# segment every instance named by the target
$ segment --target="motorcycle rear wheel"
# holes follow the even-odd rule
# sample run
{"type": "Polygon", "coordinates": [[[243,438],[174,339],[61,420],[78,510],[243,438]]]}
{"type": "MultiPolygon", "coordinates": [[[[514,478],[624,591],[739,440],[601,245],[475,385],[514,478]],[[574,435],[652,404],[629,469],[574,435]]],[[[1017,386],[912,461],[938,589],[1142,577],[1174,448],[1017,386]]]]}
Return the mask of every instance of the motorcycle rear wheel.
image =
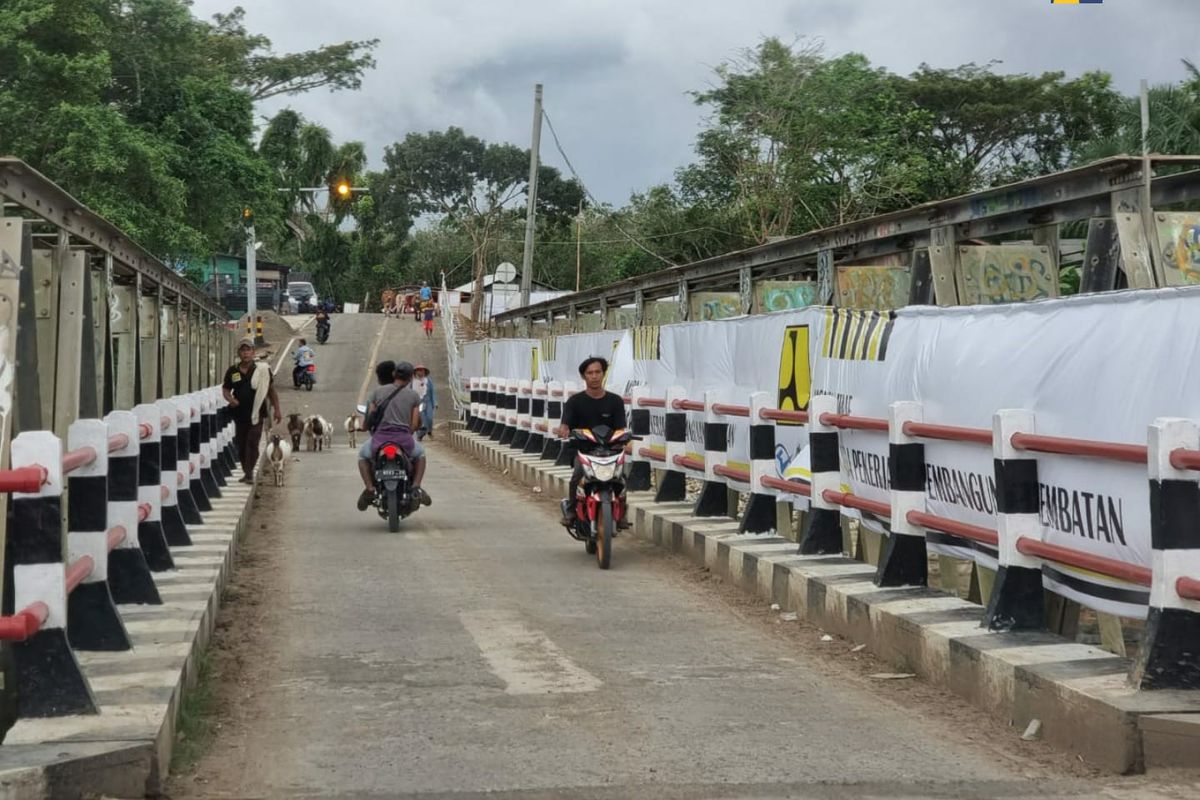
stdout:
{"type": "Polygon", "coordinates": [[[609,569],[611,561],[611,552],[614,527],[613,509],[611,496],[606,492],[603,497],[600,506],[600,515],[597,521],[596,542],[596,555],[599,568],[603,570],[609,569]]]}
{"type": "Polygon", "coordinates": [[[387,491],[388,528],[390,532],[398,532],[400,520],[399,513],[399,499],[398,494],[395,490],[387,491]]]}

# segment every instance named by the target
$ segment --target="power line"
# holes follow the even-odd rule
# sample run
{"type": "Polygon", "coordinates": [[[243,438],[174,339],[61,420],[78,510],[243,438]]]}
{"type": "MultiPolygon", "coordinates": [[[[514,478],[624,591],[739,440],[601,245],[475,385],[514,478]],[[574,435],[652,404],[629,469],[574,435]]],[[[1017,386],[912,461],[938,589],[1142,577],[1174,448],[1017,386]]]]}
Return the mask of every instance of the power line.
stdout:
{"type": "MultiPolygon", "coordinates": [[[[595,208],[600,208],[601,204],[596,200],[571,163],[562,146],[556,131],[548,114],[543,106],[542,114],[550,131],[557,150],[571,173],[595,208]]],[[[661,261],[671,267],[677,266],[673,262],[648,247],[621,227],[614,216],[610,218],[614,227],[630,242],[646,253],[661,261]]]]}

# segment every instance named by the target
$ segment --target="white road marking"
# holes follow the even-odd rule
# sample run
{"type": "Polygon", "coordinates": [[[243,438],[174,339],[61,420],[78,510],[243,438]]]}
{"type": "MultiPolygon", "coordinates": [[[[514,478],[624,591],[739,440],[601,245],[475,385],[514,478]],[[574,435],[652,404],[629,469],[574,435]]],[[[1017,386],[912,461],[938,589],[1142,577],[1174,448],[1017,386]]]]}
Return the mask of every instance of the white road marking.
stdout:
{"type": "Polygon", "coordinates": [[[272,375],[277,375],[285,357],[289,354],[292,346],[296,340],[296,337],[292,337],[284,348],[280,352],[279,357],[272,372],[272,375]]]}
{"type": "Polygon", "coordinates": [[[358,404],[364,404],[371,381],[374,376],[374,370],[377,358],[382,341],[388,317],[384,317],[381,322],[380,328],[377,337],[366,366],[366,373],[358,395],[358,404]]]}
{"type": "Polygon", "coordinates": [[[473,639],[495,675],[505,682],[507,695],[530,695],[593,692],[601,687],[601,681],[574,663],[543,633],[526,626],[515,614],[501,610],[491,609],[460,613],[460,620],[473,639]]]}

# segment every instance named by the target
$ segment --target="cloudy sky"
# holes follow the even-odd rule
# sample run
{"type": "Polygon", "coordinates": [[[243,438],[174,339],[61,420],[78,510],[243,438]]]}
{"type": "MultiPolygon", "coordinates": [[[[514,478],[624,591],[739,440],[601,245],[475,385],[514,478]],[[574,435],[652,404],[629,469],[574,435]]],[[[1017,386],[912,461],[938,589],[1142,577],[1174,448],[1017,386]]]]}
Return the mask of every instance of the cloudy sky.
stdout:
{"type": "MultiPolygon", "coordinates": [[[[1052,6],[1049,0],[377,0],[242,0],[250,30],[269,35],[278,51],[294,51],[345,40],[379,38],[378,67],[366,76],[361,92],[317,93],[269,101],[261,110],[265,115],[287,105],[331,129],[338,140],[364,140],[373,165],[378,167],[384,147],[411,132],[458,126],[484,139],[529,145],[534,83],[545,83],[545,106],[568,156],[592,192],[601,200],[621,205],[631,192],[670,179],[675,169],[691,160],[692,143],[704,117],[686,93],[706,87],[714,66],[767,36],[822,39],[829,55],[857,51],[895,72],[908,73],[924,61],[939,67],[999,59],[1005,72],[1108,70],[1123,91],[1136,92],[1139,78],[1165,83],[1182,77],[1181,57],[1200,62],[1200,0],[1107,0],[1101,5],[1052,6]]],[[[194,0],[196,15],[227,11],[239,0],[194,0]]],[[[546,163],[564,166],[547,134],[541,152],[546,163]]]]}

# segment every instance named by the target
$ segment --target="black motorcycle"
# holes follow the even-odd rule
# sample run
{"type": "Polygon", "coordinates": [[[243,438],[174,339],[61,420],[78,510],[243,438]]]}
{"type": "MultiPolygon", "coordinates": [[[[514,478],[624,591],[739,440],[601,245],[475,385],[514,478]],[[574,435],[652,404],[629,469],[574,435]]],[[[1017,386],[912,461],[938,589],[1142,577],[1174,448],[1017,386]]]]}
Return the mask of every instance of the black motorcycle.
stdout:
{"type": "Polygon", "coordinates": [[[412,490],[412,463],[401,447],[390,443],[380,446],[376,452],[374,462],[374,478],[376,489],[374,503],[382,518],[387,519],[389,531],[398,532],[400,520],[408,516],[420,507],[420,499],[412,490]]]}
{"type": "Polygon", "coordinates": [[[318,344],[323,344],[327,342],[330,332],[331,324],[327,321],[318,321],[316,327],[316,336],[318,344]]]}
{"type": "Polygon", "coordinates": [[[586,552],[597,556],[600,569],[608,569],[611,562],[612,541],[616,534],[618,523],[626,518],[625,481],[626,445],[637,438],[627,429],[612,430],[605,425],[590,429],[575,429],[570,432],[570,438],[576,445],[579,465],[583,468],[583,478],[580,482],[576,497],[572,498],[574,517],[568,531],[572,537],[584,543],[586,552]]]}

